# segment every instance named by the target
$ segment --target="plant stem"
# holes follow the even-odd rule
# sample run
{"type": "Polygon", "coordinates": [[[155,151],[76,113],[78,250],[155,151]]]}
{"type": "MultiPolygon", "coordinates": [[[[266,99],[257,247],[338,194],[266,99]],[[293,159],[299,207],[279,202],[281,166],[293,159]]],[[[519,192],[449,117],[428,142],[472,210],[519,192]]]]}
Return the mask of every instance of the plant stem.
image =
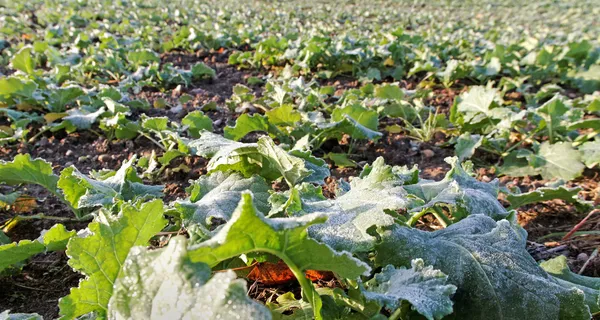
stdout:
{"type": "Polygon", "coordinates": [[[146,138],[152,142],[160,148],[165,152],[167,151],[165,147],[153,138],[148,135],[145,133],[140,131],[139,133],[146,138]]]}
{"type": "Polygon", "coordinates": [[[50,129],[50,126],[44,126],[40,131],[27,141],[29,142],[27,143],[32,143],[40,136],[50,129]]]}
{"type": "Polygon", "coordinates": [[[441,209],[437,207],[433,207],[433,211],[432,213],[438,220],[443,227],[446,228],[447,226],[452,224],[452,221],[445,215],[441,209]]]}

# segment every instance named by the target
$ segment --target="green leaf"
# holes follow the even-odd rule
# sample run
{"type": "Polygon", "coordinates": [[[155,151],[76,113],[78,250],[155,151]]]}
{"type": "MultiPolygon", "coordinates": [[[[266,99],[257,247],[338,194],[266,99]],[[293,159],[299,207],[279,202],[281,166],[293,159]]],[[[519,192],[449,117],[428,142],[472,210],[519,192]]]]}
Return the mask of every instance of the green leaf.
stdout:
{"type": "Polygon", "coordinates": [[[188,127],[187,130],[190,136],[194,138],[200,138],[200,131],[204,130],[212,132],[213,130],[213,124],[212,120],[201,111],[194,111],[189,113],[182,119],[181,124],[188,127]]]}
{"type": "Polygon", "coordinates": [[[27,74],[33,74],[35,70],[35,62],[32,56],[32,46],[27,46],[22,48],[12,57],[11,61],[11,65],[13,69],[19,70],[27,74]]]}
{"type": "Polygon", "coordinates": [[[39,253],[42,253],[45,249],[44,244],[36,240],[22,240],[18,243],[14,242],[12,243],[0,246],[0,272],[1,272],[10,266],[14,264],[25,260],[39,253]]]}
{"type": "Polygon", "coordinates": [[[265,116],[267,117],[269,123],[278,126],[294,126],[297,122],[301,121],[302,117],[298,111],[294,110],[294,106],[290,104],[284,104],[283,106],[277,107],[265,112],[265,116]]]}
{"type": "Polygon", "coordinates": [[[194,65],[191,70],[192,76],[195,79],[212,78],[216,77],[216,73],[214,69],[211,68],[205,64],[201,62],[199,62],[194,65]]]}
{"type": "Polygon", "coordinates": [[[66,168],[62,171],[58,185],[62,190],[65,196],[66,200],[70,202],[73,207],[78,208],[112,205],[120,200],[129,201],[141,199],[158,198],[162,197],[163,185],[154,186],[144,185],[141,180],[137,175],[133,166],[136,157],[133,157],[129,160],[124,162],[119,170],[98,180],[89,177],[81,173],[73,166],[66,168]]]}
{"type": "Polygon", "coordinates": [[[49,96],[49,99],[47,108],[52,112],[63,112],[68,104],[73,102],[76,99],[84,94],[84,92],[80,86],[72,85],[71,86],[63,87],[53,90],[49,96]]]}
{"type": "Polygon", "coordinates": [[[548,141],[544,141],[541,145],[538,153],[533,156],[529,163],[541,174],[544,179],[548,179],[559,178],[568,181],[580,176],[585,167],[581,160],[581,156],[579,152],[570,145],[572,144],[565,142],[559,142],[551,145],[548,141]]]}
{"type": "Polygon", "coordinates": [[[344,278],[355,279],[362,274],[367,275],[370,270],[368,266],[347,253],[340,253],[332,250],[329,246],[317,242],[309,238],[306,229],[312,225],[323,222],[327,219],[321,214],[308,215],[300,218],[268,219],[261,216],[254,207],[251,194],[244,193],[239,205],[228,223],[211,239],[195,246],[190,249],[189,255],[192,262],[203,262],[213,266],[222,261],[245,253],[256,252],[263,252],[275,255],[285,262],[301,284],[304,298],[313,305],[315,318],[320,319],[321,299],[310,282],[303,276],[306,270],[332,271],[344,278]]]}
{"type": "Polygon", "coordinates": [[[454,304],[454,314],[457,319],[487,320],[504,319],[556,320],[581,319],[589,319],[591,316],[582,291],[574,287],[566,288],[540,268],[526,250],[526,232],[505,220],[497,222],[483,215],[471,215],[465,219],[442,230],[431,232],[427,232],[394,225],[380,232],[382,240],[377,246],[376,264],[382,266],[390,264],[397,266],[407,266],[413,258],[422,258],[428,264],[448,275],[448,282],[456,286],[457,290],[453,298],[454,304]]]}
{"type": "Polygon", "coordinates": [[[600,139],[598,138],[593,141],[586,142],[579,146],[578,150],[581,152],[581,156],[583,161],[588,168],[592,168],[600,163],[600,139]]]}
{"type": "Polygon", "coordinates": [[[191,262],[188,257],[186,238],[176,237],[170,241],[166,248],[150,251],[143,247],[133,247],[124,263],[122,271],[114,286],[114,292],[110,300],[108,310],[109,318],[116,319],[258,319],[271,319],[271,314],[267,308],[247,296],[246,280],[237,280],[234,271],[218,272],[211,279],[211,270],[206,264],[191,262]]]}
{"type": "Polygon", "coordinates": [[[57,187],[58,177],[53,172],[51,164],[42,159],[33,159],[32,161],[30,154],[17,154],[11,162],[0,161],[0,183],[11,185],[26,184],[36,184],[42,186],[55,195],[60,196],[57,187]]]}
{"type": "Polygon", "coordinates": [[[127,60],[135,66],[148,65],[154,62],[160,62],[160,58],[158,54],[151,50],[144,49],[142,50],[130,51],[127,55],[127,60]]]}
{"type": "Polygon", "coordinates": [[[572,272],[571,271],[567,263],[567,258],[561,255],[547,261],[540,263],[540,266],[548,273],[558,279],[558,282],[567,288],[571,288],[574,286],[581,290],[585,293],[586,302],[590,308],[590,312],[593,314],[600,312],[600,278],[595,278],[583,276],[572,272]]]}
{"type": "Polygon", "coordinates": [[[517,194],[513,193],[508,194],[506,200],[511,204],[508,210],[516,209],[528,204],[551,200],[556,199],[560,199],[580,207],[581,209],[588,208],[590,204],[579,198],[578,194],[581,188],[568,188],[564,186],[560,186],[556,187],[542,187],[526,193],[521,193],[517,194]]]}
{"type": "Polygon", "coordinates": [[[142,122],[142,128],[153,131],[157,131],[160,132],[168,129],[168,123],[169,119],[166,117],[143,117],[142,122]]]}
{"type": "Polygon", "coordinates": [[[192,153],[205,157],[212,157],[207,166],[208,172],[219,171],[237,171],[246,177],[250,177],[254,174],[258,174],[268,180],[273,180],[283,177],[289,185],[294,185],[311,176],[315,171],[306,168],[305,160],[289,154],[275,144],[271,138],[267,137],[261,137],[257,143],[242,143],[223,138],[222,136],[204,131],[199,139],[186,142],[192,153]]]}
{"type": "Polygon", "coordinates": [[[384,84],[385,85],[376,86],[374,96],[378,98],[398,101],[403,99],[404,95],[404,93],[400,87],[396,85],[392,85],[384,84]]]}
{"type": "Polygon", "coordinates": [[[334,138],[340,141],[345,133],[356,139],[362,139],[375,141],[383,136],[383,134],[375,130],[370,129],[357,121],[348,115],[343,115],[343,119],[337,122],[325,123],[318,123],[317,127],[320,131],[317,137],[320,138],[320,144],[331,138],[334,138]]]}
{"type": "Polygon", "coordinates": [[[179,212],[181,212],[184,225],[189,228],[190,225],[200,225],[206,228],[211,228],[213,218],[228,221],[241,200],[242,192],[249,191],[253,193],[254,204],[260,212],[265,213],[269,211],[269,207],[268,202],[270,186],[264,179],[258,176],[253,176],[249,178],[245,178],[241,175],[237,173],[225,173],[218,171],[208,176],[202,176],[189,187],[190,197],[185,200],[179,200],[175,202],[175,206],[179,212]]]}
{"type": "Polygon", "coordinates": [[[0,245],[8,244],[12,242],[11,241],[9,237],[1,230],[0,231],[0,245]]]}
{"type": "Polygon", "coordinates": [[[358,104],[352,104],[342,108],[338,108],[334,109],[331,115],[333,121],[338,122],[344,120],[348,116],[354,120],[359,124],[365,127],[370,130],[377,131],[378,127],[378,113],[374,110],[370,110],[358,104]]]}
{"type": "Polygon", "coordinates": [[[265,116],[258,114],[250,115],[245,113],[238,117],[234,127],[228,126],[224,128],[224,137],[233,140],[238,141],[244,137],[249,133],[258,131],[262,131],[268,133],[273,133],[276,135],[279,130],[269,123],[269,122],[265,116]]]}
{"type": "Polygon", "coordinates": [[[0,194],[0,208],[10,206],[15,203],[15,202],[19,197],[22,194],[19,192],[14,192],[4,195],[5,194],[0,194]]]}
{"type": "Polygon", "coordinates": [[[357,165],[355,162],[348,158],[348,155],[343,153],[329,153],[324,156],[332,161],[333,161],[336,166],[341,168],[348,167],[356,167],[357,165]]]}
{"type": "Polygon", "coordinates": [[[79,283],[78,288],[72,288],[69,295],[59,300],[60,314],[64,319],[72,319],[88,313],[94,312],[101,316],[106,315],[109,300],[112,296],[114,283],[121,273],[125,260],[131,248],[135,246],[145,246],[152,237],[166,226],[167,222],[163,217],[163,203],[159,199],[142,204],[138,207],[131,205],[124,205],[118,216],[114,216],[109,213],[103,212],[88,226],[89,234],[85,237],[74,237],[69,241],[66,252],[69,257],[69,265],[87,277],[79,283]]]}
{"type": "Polygon", "coordinates": [[[0,272],[12,265],[30,258],[35,255],[43,252],[64,250],[67,242],[71,237],[75,235],[75,231],[67,231],[62,224],[55,224],[50,230],[43,232],[39,239],[35,240],[22,240],[17,243],[15,242],[0,246],[0,272]]]}
{"type": "Polygon", "coordinates": [[[411,261],[411,269],[402,268],[395,268],[391,265],[384,267],[381,273],[376,274],[373,279],[365,283],[366,289],[363,289],[363,293],[368,300],[374,300],[392,311],[397,309],[401,306],[401,301],[409,301],[415,310],[429,320],[440,319],[452,313],[452,300],[449,298],[456,292],[456,286],[447,284],[448,277],[440,271],[434,269],[430,266],[425,267],[422,259],[415,259],[411,261]]]}
{"type": "Polygon", "coordinates": [[[455,146],[455,153],[457,157],[458,157],[460,161],[471,158],[470,157],[474,154],[476,149],[482,144],[483,138],[481,135],[473,134],[466,132],[459,136],[455,146]]]}
{"type": "Polygon", "coordinates": [[[461,123],[474,124],[479,123],[490,117],[493,108],[494,108],[500,103],[501,99],[497,91],[494,89],[481,86],[474,86],[469,89],[469,91],[462,93],[456,100],[456,110],[452,110],[451,119],[452,122],[457,123],[455,119],[462,118],[461,123]]]}
{"type": "Polygon", "coordinates": [[[0,94],[7,98],[16,97],[20,98],[35,99],[36,89],[37,91],[38,85],[34,81],[28,80],[23,80],[16,77],[9,77],[5,78],[0,78],[0,94]]]}

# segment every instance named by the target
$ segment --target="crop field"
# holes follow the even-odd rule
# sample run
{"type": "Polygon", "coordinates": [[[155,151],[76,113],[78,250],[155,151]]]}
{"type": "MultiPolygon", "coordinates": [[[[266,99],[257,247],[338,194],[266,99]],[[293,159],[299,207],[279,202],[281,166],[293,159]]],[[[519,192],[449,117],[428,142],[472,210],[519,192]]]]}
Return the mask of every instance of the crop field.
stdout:
{"type": "Polygon", "coordinates": [[[265,1],[0,0],[0,319],[176,319],[571,320],[600,318],[600,0],[557,1],[325,0],[265,1]]]}

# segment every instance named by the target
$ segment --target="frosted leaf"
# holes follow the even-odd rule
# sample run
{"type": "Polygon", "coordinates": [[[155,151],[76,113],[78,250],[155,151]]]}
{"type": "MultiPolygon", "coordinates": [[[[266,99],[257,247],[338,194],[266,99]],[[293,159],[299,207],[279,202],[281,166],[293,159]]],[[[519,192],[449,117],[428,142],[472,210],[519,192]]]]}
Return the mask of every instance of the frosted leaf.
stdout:
{"type": "Polygon", "coordinates": [[[440,319],[452,312],[452,302],[450,298],[456,291],[456,286],[446,284],[448,277],[440,271],[434,269],[430,266],[425,267],[422,259],[416,259],[411,262],[412,269],[407,269],[403,267],[397,269],[390,265],[384,267],[381,273],[376,274],[374,278],[366,283],[366,289],[361,290],[368,300],[374,300],[393,311],[400,307],[402,300],[410,302],[414,309],[429,320],[440,319]]]}
{"type": "Polygon", "coordinates": [[[136,159],[133,157],[129,160],[124,162],[118,171],[109,173],[97,179],[84,175],[73,166],[67,168],[62,171],[57,185],[62,189],[66,199],[76,208],[92,207],[99,206],[108,206],[120,200],[131,201],[129,200],[140,199],[159,198],[163,196],[163,185],[158,185],[154,186],[150,185],[144,185],[141,180],[137,175],[133,164],[136,159]]]}
{"type": "Polygon", "coordinates": [[[192,184],[189,190],[191,194],[189,198],[185,200],[179,200],[175,202],[175,206],[182,215],[183,222],[186,227],[190,225],[199,224],[205,227],[210,227],[212,218],[216,218],[228,221],[241,199],[242,192],[247,190],[252,192],[255,205],[260,212],[266,213],[269,209],[268,200],[270,187],[263,178],[256,176],[249,178],[245,178],[241,175],[237,173],[225,173],[217,171],[209,176],[202,176],[192,184]]]}
{"type": "Polygon", "coordinates": [[[187,256],[186,239],[178,237],[171,240],[166,248],[150,251],[143,247],[134,247],[125,261],[121,275],[114,284],[114,292],[108,306],[109,317],[115,319],[267,319],[271,319],[271,313],[267,308],[249,298],[246,294],[247,289],[245,280],[237,280],[234,271],[218,272],[211,279],[211,270],[205,263],[191,263],[187,256]]]}
{"type": "Polygon", "coordinates": [[[325,215],[328,219],[325,223],[314,225],[309,228],[309,235],[319,241],[327,244],[337,250],[342,250],[352,252],[366,252],[372,248],[375,240],[367,231],[372,225],[383,226],[395,223],[393,217],[385,213],[386,209],[394,210],[408,207],[411,202],[402,186],[404,180],[393,172],[393,168],[384,164],[383,158],[379,158],[367,169],[367,174],[352,180],[349,190],[333,200],[325,199],[319,190],[309,185],[302,185],[283,196],[275,196],[270,200],[277,209],[284,209],[296,215],[319,214],[325,215]]]}
{"type": "Polygon", "coordinates": [[[448,282],[456,286],[457,290],[453,299],[456,318],[477,320],[514,319],[544,320],[587,319],[591,317],[589,309],[584,301],[585,297],[584,292],[574,286],[566,288],[543,270],[527,252],[524,231],[505,220],[497,222],[485,215],[471,215],[465,219],[442,230],[431,232],[426,232],[395,225],[381,232],[382,240],[376,247],[376,264],[381,265],[407,266],[414,258],[422,258],[424,262],[448,275],[448,282]]]}

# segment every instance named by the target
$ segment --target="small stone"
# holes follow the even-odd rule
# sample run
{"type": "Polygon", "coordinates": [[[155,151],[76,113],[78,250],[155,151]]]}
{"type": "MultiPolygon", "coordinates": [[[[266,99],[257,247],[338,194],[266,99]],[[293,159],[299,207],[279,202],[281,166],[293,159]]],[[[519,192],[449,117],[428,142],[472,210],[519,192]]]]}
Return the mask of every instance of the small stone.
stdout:
{"type": "Polygon", "coordinates": [[[46,149],[45,152],[45,153],[50,155],[54,153],[54,150],[50,149],[46,149]]]}
{"type": "Polygon", "coordinates": [[[73,162],[69,162],[71,161],[67,162],[66,162],[64,166],[67,167],[69,167],[73,165],[73,162]]]}
{"type": "Polygon", "coordinates": [[[487,183],[491,181],[491,178],[489,176],[485,175],[481,177],[481,181],[485,182],[487,183]]]}
{"type": "Polygon", "coordinates": [[[42,137],[38,143],[39,146],[42,147],[48,146],[50,143],[48,139],[49,138],[43,137],[42,137]]]}
{"type": "Polygon", "coordinates": [[[99,156],[98,157],[98,161],[103,162],[107,162],[111,160],[111,156],[107,154],[103,154],[99,156]]]}
{"type": "Polygon", "coordinates": [[[433,157],[435,155],[434,151],[433,151],[429,149],[425,149],[420,152],[422,153],[424,157],[429,158],[433,157]]]}
{"type": "Polygon", "coordinates": [[[587,254],[582,252],[583,253],[578,254],[577,259],[577,260],[581,262],[585,262],[588,261],[589,257],[587,254]]]}
{"type": "Polygon", "coordinates": [[[75,153],[71,150],[69,150],[64,154],[68,157],[69,157],[73,155],[75,153]]]}
{"type": "Polygon", "coordinates": [[[218,119],[213,123],[215,127],[216,125],[217,127],[221,125],[223,121],[222,119],[218,119]]]}
{"type": "Polygon", "coordinates": [[[80,156],[77,161],[80,162],[82,162],[88,159],[89,159],[90,156],[80,156]]]}

